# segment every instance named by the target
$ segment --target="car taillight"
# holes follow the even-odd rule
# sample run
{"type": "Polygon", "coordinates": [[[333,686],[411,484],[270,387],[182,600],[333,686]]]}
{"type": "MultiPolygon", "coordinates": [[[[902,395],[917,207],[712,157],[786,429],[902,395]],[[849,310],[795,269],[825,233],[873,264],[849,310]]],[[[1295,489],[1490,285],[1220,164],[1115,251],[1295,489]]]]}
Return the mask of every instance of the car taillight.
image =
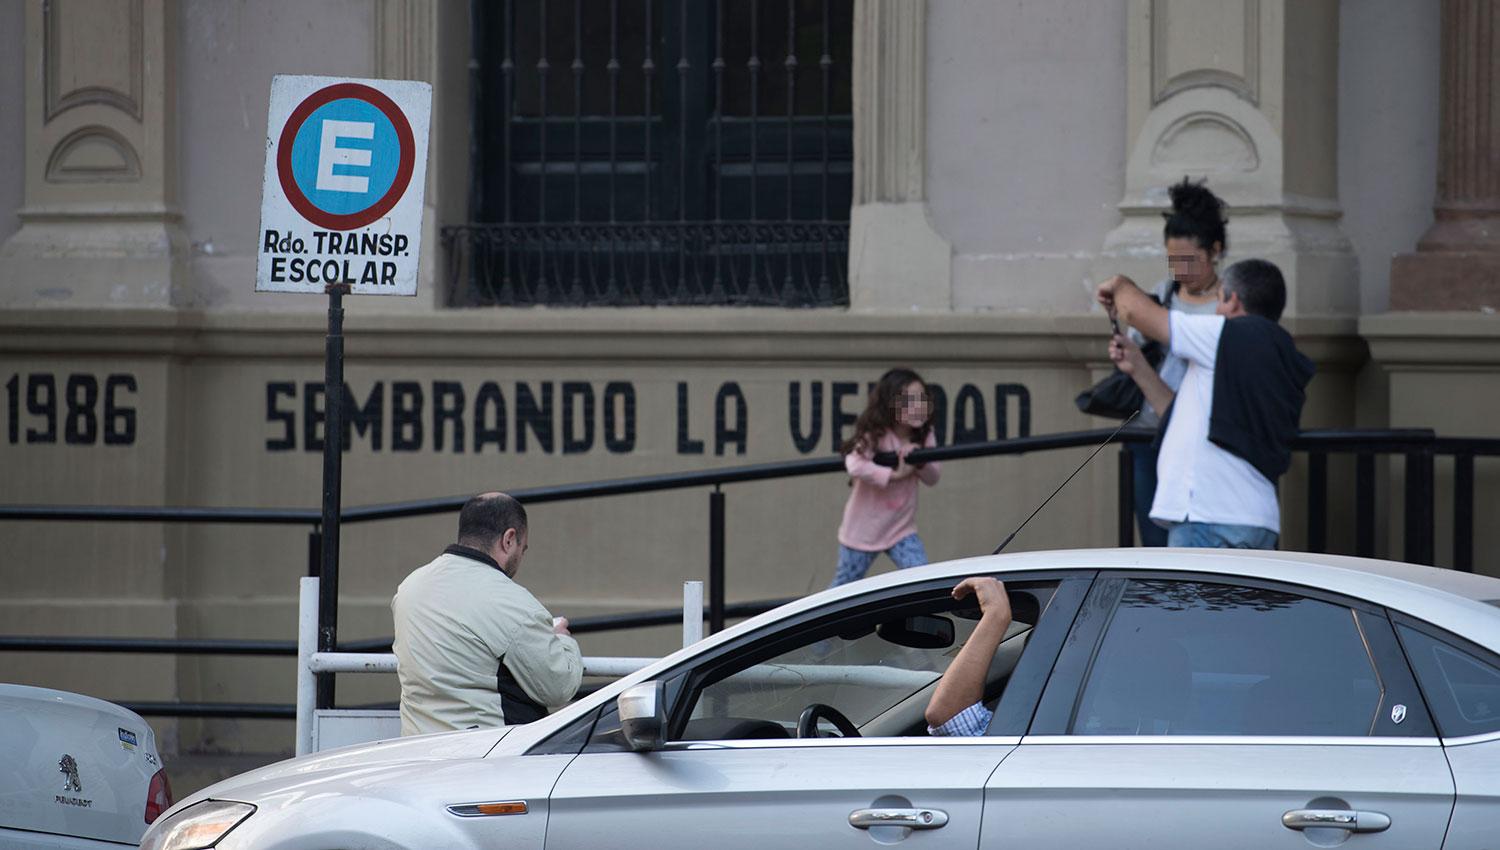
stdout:
{"type": "Polygon", "coordinates": [[[164,812],[171,807],[174,801],[170,784],[165,769],[161,769],[154,774],[150,782],[144,815],[146,824],[151,824],[164,812]]]}

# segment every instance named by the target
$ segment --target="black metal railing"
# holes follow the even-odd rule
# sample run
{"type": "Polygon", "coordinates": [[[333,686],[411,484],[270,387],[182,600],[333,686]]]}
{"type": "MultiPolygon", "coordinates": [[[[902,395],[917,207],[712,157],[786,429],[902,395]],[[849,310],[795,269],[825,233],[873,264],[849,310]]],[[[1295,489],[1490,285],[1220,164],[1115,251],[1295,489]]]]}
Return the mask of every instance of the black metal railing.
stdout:
{"type": "MultiPolygon", "coordinates": [[[[1435,461],[1450,457],[1454,463],[1452,566],[1468,572],[1473,568],[1474,459],[1500,456],[1500,438],[1442,438],[1427,430],[1320,430],[1302,432],[1293,449],[1308,456],[1307,550],[1328,551],[1329,457],[1350,454],[1354,459],[1354,550],[1348,554],[1376,555],[1377,459],[1402,457],[1404,560],[1422,564],[1435,563],[1435,461]]],[[[726,604],[726,546],[727,502],[724,485],[844,472],[843,458],[834,456],[513,490],[509,492],[525,505],[709,487],[707,617],[711,631],[722,629],[726,620],[765,611],[787,600],[767,600],[726,604]]],[[[321,511],[315,509],[0,505],[0,520],[309,525],[309,575],[319,575],[321,511]]],[[[0,636],[0,651],[64,651],[163,654],[296,655],[294,642],[83,637],[0,636]]],[[[1024,454],[1096,446],[1111,433],[1107,429],[1032,436],[923,449],[908,456],[915,461],[943,461],[1024,454]]],[[[370,522],[457,512],[469,496],[455,496],[345,508],[340,513],[342,523],[370,522]]],[[[122,703],[144,714],[210,717],[290,717],[289,706],[233,703],[122,703]]],[[[581,617],[570,626],[577,633],[680,623],[680,609],[581,617]]],[[[1122,444],[1118,463],[1117,539],[1120,546],[1133,546],[1135,529],[1131,465],[1122,444]]],[[[389,638],[338,644],[340,651],[387,651],[389,638]]],[[[1115,439],[1123,444],[1152,440],[1149,432],[1125,431],[1115,439]]]]}

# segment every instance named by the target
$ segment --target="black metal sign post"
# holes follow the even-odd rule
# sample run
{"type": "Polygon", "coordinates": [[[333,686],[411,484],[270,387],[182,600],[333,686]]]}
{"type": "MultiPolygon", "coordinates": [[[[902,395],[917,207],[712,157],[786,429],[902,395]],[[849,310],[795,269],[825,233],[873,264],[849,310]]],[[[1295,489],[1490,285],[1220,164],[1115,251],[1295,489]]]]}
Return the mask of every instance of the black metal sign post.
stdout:
{"type": "MultiPolygon", "coordinates": [[[[337,641],[339,542],[340,535],[343,395],[343,296],[351,290],[348,282],[328,284],[325,290],[329,298],[327,335],[325,349],[325,374],[324,387],[325,413],[320,567],[319,572],[318,651],[335,652],[337,641]]],[[[335,700],[335,679],[333,673],[318,673],[316,689],[316,707],[322,709],[334,708],[335,700]]]]}

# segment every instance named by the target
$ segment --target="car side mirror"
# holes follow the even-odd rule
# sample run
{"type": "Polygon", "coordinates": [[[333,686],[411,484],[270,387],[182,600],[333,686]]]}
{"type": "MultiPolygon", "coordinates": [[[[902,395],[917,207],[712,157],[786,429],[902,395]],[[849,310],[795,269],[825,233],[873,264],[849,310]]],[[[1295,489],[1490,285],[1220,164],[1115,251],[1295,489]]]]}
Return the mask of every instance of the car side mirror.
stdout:
{"type": "Polygon", "coordinates": [[[618,711],[622,734],[632,751],[643,752],[659,749],[663,746],[666,732],[665,701],[665,683],[661,681],[649,681],[625,689],[617,699],[618,711]]]}
{"type": "Polygon", "coordinates": [[[902,647],[918,649],[942,649],[953,645],[955,638],[955,630],[952,621],[945,617],[933,615],[916,615],[883,623],[876,627],[876,633],[881,639],[902,647]]]}

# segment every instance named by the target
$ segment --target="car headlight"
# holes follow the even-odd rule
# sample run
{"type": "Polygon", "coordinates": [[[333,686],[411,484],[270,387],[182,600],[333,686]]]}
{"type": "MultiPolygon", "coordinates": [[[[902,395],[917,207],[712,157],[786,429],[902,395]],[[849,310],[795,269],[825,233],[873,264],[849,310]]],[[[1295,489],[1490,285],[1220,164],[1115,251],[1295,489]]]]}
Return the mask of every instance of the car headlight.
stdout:
{"type": "Polygon", "coordinates": [[[255,806],[246,803],[214,800],[205,800],[184,809],[163,820],[159,820],[144,837],[139,850],[205,850],[212,847],[221,839],[256,810],[255,806]]]}

